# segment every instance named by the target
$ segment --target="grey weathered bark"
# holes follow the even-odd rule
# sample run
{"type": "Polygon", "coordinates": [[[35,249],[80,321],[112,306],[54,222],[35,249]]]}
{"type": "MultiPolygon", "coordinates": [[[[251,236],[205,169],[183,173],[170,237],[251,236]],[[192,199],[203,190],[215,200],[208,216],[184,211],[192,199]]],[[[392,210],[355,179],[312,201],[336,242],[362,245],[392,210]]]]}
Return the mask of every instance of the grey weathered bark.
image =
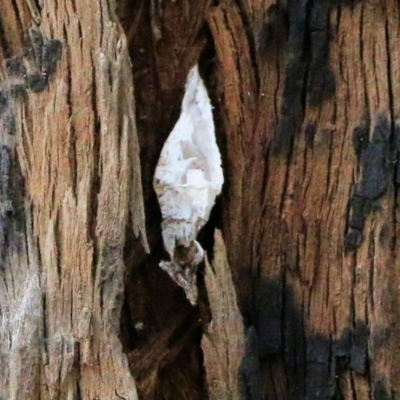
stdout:
{"type": "Polygon", "coordinates": [[[0,196],[1,203],[0,340],[0,397],[15,399],[98,398],[136,398],[135,381],[141,399],[190,399],[221,398],[282,399],[396,399],[400,393],[398,293],[398,183],[399,53],[400,12],[397,0],[322,1],[224,0],[213,2],[118,0],[115,17],[112,1],[59,1],[8,0],[0,3],[0,61],[22,56],[26,72],[17,59],[1,68],[0,117],[0,196]],[[200,307],[191,308],[182,292],[157,266],[163,254],[160,232],[160,213],[151,183],[159,153],[178,116],[183,87],[189,69],[198,61],[215,107],[214,113],[226,180],[222,195],[209,223],[200,238],[211,262],[199,276],[200,307]],[[137,236],[146,244],[134,110],[135,102],[148,238],[151,253],[147,255],[137,236]],[[42,44],[36,30],[28,31],[34,21],[45,39],[42,44]],[[214,243],[214,227],[222,229],[214,243]],[[236,294],[232,290],[228,267],[231,271],[236,294]],[[126,299],[120,315],[123,289],[126,299]],[[59,60],[57,43],[49,39],[61,41],[59,60]],[[27,51],[34,41],[36,51],[27,51]]]}

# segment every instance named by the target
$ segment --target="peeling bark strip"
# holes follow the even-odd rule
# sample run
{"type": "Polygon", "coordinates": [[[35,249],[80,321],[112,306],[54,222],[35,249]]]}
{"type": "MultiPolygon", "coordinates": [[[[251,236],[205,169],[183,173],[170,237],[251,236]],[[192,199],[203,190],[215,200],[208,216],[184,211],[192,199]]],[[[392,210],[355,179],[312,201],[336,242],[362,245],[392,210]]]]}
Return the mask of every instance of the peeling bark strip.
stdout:
{"type": "MultiPolygon", "coordinates": [[[[136,130],[131,68],[125,38],[116,20],[112,1],[76,2],[66,0],[60,2],[44,1],[41,10],[41,26],[29,30],[32,46],[25,57],[9,58],[4,66],[10,88],[28,87],[23,104],[14,105],[15,114],[8,114],[9,106],[3,101],[1,142],[7,139],[6,128],[15,131],[16,148],[26,190],[26,227],[9,245],[5,257],[7,270],[1,278],[0,311],[2,316],[0,358],[2,369],[0,377],[0,397],[18,400],[61,399],[137,399],[136,387],[118,337],[123,293],[125,231],[128,223],[146,246],[140,176],[139,152],[136,130]],[[60,52],[59,41],[47,39],[49,32],[63,43],[61,60],[55,68],[60,52]]],[[[26,28],[30,23],[25,3],[17,1],[14,10],[0,3],[1,27],[7,31],[16,30],[16,16],[26,28]]],[[[7,174],[11,151],[3,149],[0,153],[0,193],[3,206],[6,199],[4,194],[11,182],[7,174]]],[[[10,47],[23,41],[12,38],[8,43],[10,47]]]]}
{"type": "Polygon", "coordinates": [[[205,282],[211,309],[212,321],[202,340],[202,346],[209,398],[213,400],[229,399],[234,400],[242,398],[245,393],[245,385],[248,372],[247,365],[242,367],[242,372],[244,376],[244,382],[241,376],[241,365],[245,362],[245,338],[242,317],[237,305],[235,291],[227,258],[224,242],[220,231],[215,231],[214,260],[211,266],[206,260],[206,269],[205,282]]]}

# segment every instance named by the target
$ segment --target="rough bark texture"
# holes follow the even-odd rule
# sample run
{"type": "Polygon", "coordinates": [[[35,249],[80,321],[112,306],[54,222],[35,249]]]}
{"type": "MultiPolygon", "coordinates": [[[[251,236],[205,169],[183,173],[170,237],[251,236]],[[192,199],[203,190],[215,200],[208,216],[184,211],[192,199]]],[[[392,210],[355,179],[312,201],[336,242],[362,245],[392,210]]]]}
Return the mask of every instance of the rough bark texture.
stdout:
{"type": "Polygon", "coordinates": [[[20,399],[93,398],[136,398],[135,379],[141,399],[199,399],[230,398],[263,399],[397,399],[400,395],[398,260],[400,227],[398,222],[400,70],[400,12],[397,0],[245,0],[197,1],[125,0],[117,2],[118,22],[110,0],[44,2],[40,7],[32,0],[9,0],[0,2],[0,61],[10,60],[0,70],[0,258],[0,366],[0,398],[20,399]],[[210,265],[199,276],[200,306],[192,309],[182,292],[158,266],[163,254],[159,210],[151,183],[162,146],[177,119],[187,73],[197,61],[212,98],[225,174],[223,194],[200,238],[214,268],[216,283],[219,279],[217,265],[230,266],[237,296],[229,296],[229,273],[220,293],[210,286],[210,265]],[[134,108],[135,101],[150,256],[135,237],[145,238],[134,108]],[[228,338],[217,310],[232,310],[235,335],[228,338]],[[231,393],[215,395],[221,388],[212,377],[221,376],[231,393]],[[227,259],[219,235],[213,243],[213,228],[221,228],[227,259]],[[229,344],[236,336],[240,351],[236,355],[229,344]],[[201,332],[213,332],[204,337],[201,353],[201,332]],[[126,298],[120,318],[123,290],[126,298]],[[33,20],[40,28],[30,30],[33,20]]]}
{"type": "Polygon", "coordinates": [[[239,5],[225,1],[210,14],[209,21],[219,62],[215,71],[222,96],[220,115],[227,145],[225,153],[228,183],[225,187],[223,206],[223,232],[236,284],[240,307],[248,326],[253,326],[257,334],[262,377],[268,382],[264,390],[269,399],[294,398],[321,399],[342,398],[397,398],[399,391],[398,360],[397,356],[398,318],[395,311],[398,307],[397,272],[397,172],[397,91],[399,76],[395,66],[400,53],[394,45],[399,31],[399,9],[396,1],[327,2],[288,2],[286,6],[269,2],[243,1],[239,5]],[[287,31],[282,33],[282,21],[287,21],[287,31]]]}
{"type": "Polygon", "coordinates": [[[0,5],[3,33],[2,55],[6,72],[3,83],[6,106],[2,114],[3,130],[2,165],[10,164],[9,189],[4,184],[5,176],[2,172],[2,246],[1,313],[2,317],[0,350],[2,365],[0,397],[10,399],[137,399],[136,387],[118,337],[124,286],[124,269],[123,254],[127,225],[132,226],[136,236],[141,235],[145,244],[143,209],[131,68],[124,34],[119,27],[112,5],[106,1],[82,2],[44,2],[41,12],[40,28],[33,28],[27,36],[31,21],[28,15],[26,2],[4,2],[0,5]],[[25,202],[14,198],[14,190],[25,188],[25,202]],[[25,185],[14,188],[18,165],[25,185]],[[8,114],[15,118],[13,130],[5,125],[8,114]],[[10,201],[15,211],[4,211],[5,201],[10,201]],[[60,42],[48,42],[50,37],[60,42]],[[13,63],[19,67],[6,68],[13,63]]]}
{"type": "Polygon", "coordinates": [[[208,392],[210,400],[227,399],[236,399],[245,398],[244,388],[248,377],[253,371],[252,357],[246,353],[246,345],[242,319],[237,303],[235,290],[221,232],[217,230],[215,234],[214,260],[211,266],[206,259],[205,282],[209,300],[212,321],[202,339],[202,347],[208,392]]]}

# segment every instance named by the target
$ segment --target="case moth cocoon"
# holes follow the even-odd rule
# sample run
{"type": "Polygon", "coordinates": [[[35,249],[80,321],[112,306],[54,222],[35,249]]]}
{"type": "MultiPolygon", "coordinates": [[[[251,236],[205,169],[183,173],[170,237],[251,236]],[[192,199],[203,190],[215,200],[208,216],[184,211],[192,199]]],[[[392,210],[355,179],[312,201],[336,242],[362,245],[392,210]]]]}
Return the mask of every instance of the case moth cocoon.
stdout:
{"type": "Polygon", "coordinates": [[[217,195],[221,192],[223,181],[223,176],[220,153],[216,143],[215,130],[210,100],[196,64],[190,71],[187,80],[179,118],[163,147],[155,173],[153,184],[162,212],[162,233],[165,248],[169,254],[171,261],[162,261],[159,266],[166,271],[176,283],[184,289],[187,297],[192,304],[196,304],[197,296],[196,274],[198,264],[203,260],[204,251],[196,239],[198,232],[208,220],[217,195]]]}

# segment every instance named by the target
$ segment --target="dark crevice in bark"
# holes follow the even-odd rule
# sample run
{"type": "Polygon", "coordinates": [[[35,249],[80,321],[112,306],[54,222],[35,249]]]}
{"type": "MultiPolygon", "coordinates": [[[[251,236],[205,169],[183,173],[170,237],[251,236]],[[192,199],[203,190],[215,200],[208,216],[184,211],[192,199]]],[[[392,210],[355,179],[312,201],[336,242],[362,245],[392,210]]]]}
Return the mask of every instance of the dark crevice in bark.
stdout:
{"type": "Polygon", "coordinates": [[[331,188],[331,177],[332,173],[334,170],[332,167],[332,162],[334,151],[334,137],[335,132],[332,131],[334,130],[330,130],[329,135],[329,142],[328,157],[327,166],[326,187],[326,197],[328,197],[330,188],[331,188]]]}
{"type": "Polygon", "coordinates": [[[364,52],[365,54],[364,45],[365,47],[364,40],[364,5],[362,5],[361,12],[359,29],[360,47],[360,58],[362,65],[362,71],[364,87],[363,86],[364,91],[365,105],[368,115],[369,115],[370,111],[370,104],[368,96],[367,87],[367,73],[365,67],[364,52]]]}
{"type": "MultiPolygon", "coordinates": [[[[49,354],[48,346],[49,332],[47,320],[47,297],[45,293],[42,293],[42,313],[43,319],[42,317],[43,325],[43,347],[46,354],[45,357],[47,358],[49,354]]],[[[40,280],[41,285],[42,287],[42,283],[40,280]]]]}
{"type": "Polygon", "coordinates": [[[12,51],[6,38],[8,37],[5,35],[4,26],[2,21],[0,17],[0,45],[4,53],[6,58],[10,58],[12,55],[12,51]]]}
{"type": "MultiPolygon", "coordinates": [[[[76,0],[71,0],[70,2],[72,10],[73,13],[76,14],[77,14],[77,9],[76,0]]],[[[80,21],[78,23],[80,26],[80,21]]],[[[82,37],[81,34],[80,37],[82,37]]]]}
{"type": "MultiPolygon", "coordinates": [[[[72,188],[74,197],[77,198],[77,160],[76,155],[77,151],[76,147],[75,128],[73,122],[70,125],[71,132],[69,132],[70,137],[69,142],[70,143],[69,150],[69,157],[71,165],[70,169],[71,173],[72,188]]],[[[73,118],[72,111],[72,88],[71,63],[71,51],[70,46],[65,46],[65,49],[68,66],[67,71],[67,98],[68,114],[69,118],[73,118]]],[[[68,34],[64,26],[63,33],[64,38],[67,42],[68,34]]]]}
{"type": "Polygon", "coordinates": [[[357,400],[356,389],[354,379],[354,373],[352,372],[350,372],[350,382],[351,388],[352,400],[357,400]]]}
{"type": "MultiPolygon", "coordinates": [[[[152,15],[149,2],[137,1],[124,4],[120,4],[119,18],[126,18],[127,23],[123,23],[128,37],[135,81],[136,116],[141,153],[141,164],[147,167],[143,171],[142,180],[145,203],[146,225],[152,255],[142,257],[143,261],[138,263],[131,254],[129,234],[125,248],[125,259],[131,260],[125,284],[126,300],[124,306],[124,317],[122,323],[122,341],[127,353],[143,354],[145,360],[147,352],[152,352],[153,348],[149,345],[154,339],[163,335],[180,312],[188,312],[193,315],[198,313],[186,301],[182,292],[158,266],[160,259],[165,255],[161,235],[161,212],[152,185],[153,175],[162,147],[178,116],[185,78],[189,68],[188,61],[179,59],[181,53],[172,51],[175,66],[167,80],[165,74],[165,51],[176,34],[175,30],[170,32],[165,26],[154,26],[159,24],[168,25],[167,14],[175,11],[181,4],[162,4],[162,20],[156,8],[152,15]],[[124,14],[124,8],[128,14],[132,12],[132,25],[124,14]],[[134,34],[138,26],[142,29],[140,35],[134,34]],[[162,34],[162,41],[157,38],[158,34],[162,34]],[[159,27],[161,31],[155,32],[159,27]],[[133,16],[133,10],[137,11],[133,16]]],[[[199,354],[183,368],[178,363],[187,362],[186,358],[194,357],[195,349],[199,347],[199,328],[195,327],[196,335],[192,335],[192,325],[184,323],[181,328],[178,342],[187,335],[188,339],[175,346],[175,339],[168,344],[158,343],[159,354],[168,353],[168,346],[172,345],[170,357],[163,358],[162,365],[154,365],[147,367],[136,362],[130,363],[133,375],[137,377],[140,398],[164,398],[169,393],[174,393],[173,398],[179,398],[179,385],[183,386],[189,382],[185,379],[192,379],[192,397],[201,399],[206,397],[198,397],[200,388],[204,396],[204,385],[200,376],[201,368],[196,371],[195,365],[202,366],[199,354]],[[146,383],[153,372],[157,375],[157,382],[146,383]],[[177,377],[184,379],[183,383],[178,384],[177,377]],[[175,392],[171,391],[175,384],[175,392]]],[[[209,223],[200,234],[200,240],[208,250],[210,246],[208,232],[212,230],[213,220],[218,219],[213,212],[209,223]]],[[[185,30],[185,36],[190,30],[188,26],[185,30]]],[[[190,42],[194,42],[198,39],[194,37],[190,42]]],[[[187,11],[193,13],[192,7],[187,11]]],[[[176,31],[183,29],[177,26],[176,31]]]]}
{"type": "Polygon", "coordinates": [[[93,247],[93,259],[91,268],[92,280],[95,283],[99,256],[99,243],[93,238],[96,238],[96,230],[98,207],[98,196],[100,192],[100,185],[101,181],[100,172],[100,133],[101,128],[100,117],[98,114],[97,103],[97,97],[98,97],[96,81],[96,72],[95,67],[96,63],[93,52],[91,55],[91,81],[93,85],[91,89],[91,104],[95,123],[93,145],[93,175],[91,180],[90,203],[88,210],[88,229],[93,247]]]}
{"type": "Polygon", "coordinates": [[[80,383],[81,385],[81,372],[80,368],[81,362],[81,351],[82,351],[80,342],[76,342],[75,345],[75,357],[73,365],[74,381],[75,379],[76,385],[75,398],[72,400],[82,400],[82,393],[80,383]]]}
{"type": "MultiPolygon", "coordinates": [[[[248,14],[245,10],[242,1],[238,1],[238,6],[241,13],[243,24],[246,34],[247,42],[249,47],[251,64],[252,66],[252,72],[254,76],[256,84],[256,92],[258,96],[260,89],[261,76],[260,78],[259,60],[257,44],[255,37],[255,33],[251,22],[248,14]]],[[[228,20],[226,25],[229,26],[228,20]]],[[[231,35],[234,37],[234,34],[231,35]]],[[[240,63],[237,64],[240,65],[240,63]]]]}
{"type": "MultiPolygon", "coordinates": [[[[21,18],[21,16],[19,12],[18,7],[16,0],[11,0],[11,4],[14,11],[15,16],[18,24],[16,30],[23,32],[24,31],[23,24],[21,18]]],[[[1,38],[1,34],[0,32],[0,36],[1,38]]],[[[1,25],[1,21],[0,23],[1,25]]]]}
{"type": "Polygon", "coordinates": [[[385,29],[385,39],[387,62],[387,72],[386,70],[388,81],[389,106],[390,119],[392,135],[394,135],[395,131],[395,124],[394,101],[393,87],[392,78],[392,66],[390,46],[389,23],[386,18],[385,29]]]}
{"type": "Polygon", "coordinates": [[[62,250],[61,241],[62,229],[60,229],[59,216],[58,214],[55,218],[54,227],[54,237],[56,252],[56,267],[58,278],[59,287],[61,288],[62,284],[62,266],[61,262],[62,258],[62,250]]]}

